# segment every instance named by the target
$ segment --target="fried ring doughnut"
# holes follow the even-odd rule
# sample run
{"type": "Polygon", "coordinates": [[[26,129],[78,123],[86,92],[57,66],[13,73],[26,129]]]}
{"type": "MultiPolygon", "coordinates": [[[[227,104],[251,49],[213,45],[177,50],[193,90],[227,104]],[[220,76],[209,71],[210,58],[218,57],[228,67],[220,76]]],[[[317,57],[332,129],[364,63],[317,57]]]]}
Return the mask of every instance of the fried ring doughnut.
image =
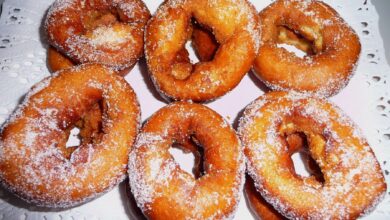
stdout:
{"type": "Polygon", "coordinates": [[[358,60],[361,48],[358,36],[344,21],[333,8],[322,2],[316,1],[278,0],[259,13],[262,33],[259,53],[254,63],[253,68],[260,79],[269,87],[273,90],[291,90],[299,92],[307,92],[327,97],[334,95],[347,85],[358,60]],[[307,55],[301,58],[283,48],[278,46],[278,43],[284,43],[295,45],[298,48],[307,52],[307,55]],[[307,47],[310,41],[311,46],[307,47]]]}
{"type": "Polygon", "coordinates": [[[239,134],[242,141],[247,162],[248,173],[253,178],[257,189],[265,199],[270,204],[286,217],[293,219],[347,219],[356,218],[369,211],[379,202],[386,190],[386,184],[379,164],[366,140],[361,136],[360,131],[348,117],[339,109],[324,99],[316,98],[294,93],[276,92],[271,92],[259,98],[246,108],[239,125],[239,134]],[[314,176],[304,177],[296,174],[290,157],[289,150],[285,143],[284,139],[287,135],[298,132],[306,136],[308,148],[311,156],[317,163],[323,175],[323,182],[318,181],[314,176]]]}
{"type": "Polygon", "coordinates": [[[215,1],[205,0],[168,0],[160,7],[147,25],[145,37],[145,52],[148,66],[151,76],[158,91],[164,96],[174,100],[206,101],[218,98],[234,88],[241,80],[250,68],[258,50],[259,36],[258,19],[255,8],[245,0],[233,1],[219,0],[215,1]],[[186,42],[191,36],[191,20],[192,16],[200,24],[211,29],[220,45],[213,59],[209,62],[201,62],[194,65],[189,62],[177,62],[177,56],[184,48],[186,42]]]}
{"type": "Polygon", "coordinates": [[[233,216],[239,202],[240,194],[243,184],[245,167],[240,142],[235,132],[219,114],[202,105],[179,102],[164,107],[154,114],[146,123],[137,139],[135,147],[130,153],[129,166],[129,176],[131,189],[138,205],[149,219],[224,219],[233,216]],[[196,139],[204,151],[204,175],[196,179],[191,175],[180,168],[168,151],[174,144],[187,145],[189,138],[196,139]]]}
{"type": "MultiPolygon", "coordinates": [[[[78,67],[65,70],[48,78],[35,86],[28,94],[24,102],[2,128],[0,139],[0,180],[5,187],[27,201],[41,206],[52,207],[67,207],[74,206],[93,198],[111,189],[125,178],[129,152],[138,131],[140,116],[140,111],[136,96],[132,89],[122,77],[118,76],[112,71],[99,65],[82,65],[78,67]],[[96,107],[96,103],[100,101],[102,106],[101,134],[88,141],[82,140],[80,146],[71,153],[63,151],[68,135],[68,130],[74,127],[77,122],[91,111],[100,114],[96,107]]],[[[97,128],[95,124],[91,119],[87,119],[88,123],[92,130],[85,133],[93,133],[97,128]]]]}
{"type": "MultiPolygon", "coordinates": [[[[144,3],[140,0],[127,0],[119,1],[117,0],[105,1],[56,0],[50,8],[45,22],[45,26],[48,37],[49,44],[56,48],[61,54],[70,59],[71,63],[77,64],[84,63],[96,63],[106,65],[117,71],[119,71],[132,68],[143,53],[143,45],[144,27],[150,17],[150,13],[144,3]]],[[[57,57],[53,57],[49,56],[49,65],[55,63],[57,57]]],[[[49,67],[54,70],[62,66],[54,65],[49,67]]],[[[53,50],[48,54],[53,56],[53,50]]]]}

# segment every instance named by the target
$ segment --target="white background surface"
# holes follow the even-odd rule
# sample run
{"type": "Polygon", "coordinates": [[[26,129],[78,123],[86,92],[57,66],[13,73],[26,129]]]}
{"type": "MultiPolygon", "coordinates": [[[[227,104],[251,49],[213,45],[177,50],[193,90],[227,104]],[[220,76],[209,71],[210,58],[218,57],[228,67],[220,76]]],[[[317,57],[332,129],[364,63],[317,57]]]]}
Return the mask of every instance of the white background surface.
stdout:
{"type": "MultiPolygon", "coordinates": [[[[388,21],[390,21],[389,9],[390,1],[382,0],[372,0],[374,5],[369,1],[362,0],[342,1],[333,0],[328,1],[355,30],[359,34],[362,45],[362,52],[360,62],[355,74],[348,86],[337,95],[331,99],[339,106],[362,128],[377,156],[384,170],[389,170],[390,156],[390,90],[389,79],[390,69],[387,63],[381,35],[389,37],[388,21]],[[378,18],[378,12],[383,14],[378,18]]],[[[14,109],[31,86],[49,74],[46,64],[46,50],[47,46],[41,24],[44,15],[52,0],[11,0],[4,3],[3,12],[0,18],[0,123],[2,123],[14,109]]],[[[125,219],[134,218],[134,209],[130,209],[125,191],[125,183],[103,196],[81,206],[66,210],[59,210],[43,209],[24,203],[4,190],[0,188],[0,219],[125,219]]],[[[239,113],[248,103],[264,93],[264,86],[250,73],[242,81],[239,86],[230,93],[207,105],[222,115],[235,126],[239,113]]],[[[148,76],[143,60],[125,77],[138,95],[141,104],[143,121],[159,109],[167,104],[156,92],[148,76]]],[[[390,205],[389,192],[387,197],[367,219],[390,219],[390,205]]],[[[235,219],[252,219],[251,215],[248,210],[243,197],[235,219]]],[[[145,0],[151,12],[155,11],[161,1],[145,0]]],[[[268,0],[262,1],[252,0],[259,11],[272,1],[268,0]]],[[[388,184],[390,175],[386,175],[388,184]]],[[[385,43],[389,47],[389,40],[385,43]]]]}

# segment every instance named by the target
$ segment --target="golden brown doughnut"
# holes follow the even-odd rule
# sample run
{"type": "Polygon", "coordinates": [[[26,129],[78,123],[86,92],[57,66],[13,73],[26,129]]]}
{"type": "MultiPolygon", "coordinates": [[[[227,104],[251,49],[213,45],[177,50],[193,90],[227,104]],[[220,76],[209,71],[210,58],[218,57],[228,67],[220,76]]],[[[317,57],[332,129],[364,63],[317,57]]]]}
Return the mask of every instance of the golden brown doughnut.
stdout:
{"type": "Polygon", "coordinates": [[[164,107],[154,114],[146,123],[137,139],[135,147],[130,153],[129,168],[130,187],[138,205],[149,219],[228,219],[233,216],[238,204],[244,179],[244,172],[245,168],[240,143],[233,128],[217,113],[202,105],[179,102],[164,107]],[[195,145],[203,147],[204,159],[203,165],[204,171],[204,176],[196,178],[181,169],[170,154],[169,150],[172,146],[178,144],[188,148],[188,140],[195,140],[195,145]]]}
{"type": "Polygon", "coordinates": [[[145,37],[145,54],[149,71],[156,87],[164,96],[174,100],[182,100],[205,101],[217,98],[225,94],[237,85],[250,68],[257,53],[259,36],[258,19],[255,8],[246,0],[231,1],[227,0],[169,0],[160,6],[156,13],[147,25],[145,37]],[[211,30],[220,46],[212,61],[193,64],[187,61],[178,62],[177,55],[184,50],[185,43],[191,38],[191,18],[195,19],[197,23],[211,30]]]}
{"type": "Polygon", "coordinates": [[[339,109],[325,99],[315,98],[297,93],[271,92],[259,98],[250,104],[245,110],[238,129],[244,148],[244,153],[247,159],[247,167],[249,175],[253,178],[257,188],[266,201],[286,217],[293,219],[354,219],[370,211],[381,199],[386,191],[386,184],[379,164],[366,140],[361,136],[360,131],[348,117],[339,109]],[[284,138],[291,133],[299,133],[305,135],[311,157],[316,161],[323,175],[323,182],[317,180],[315,176],[305,177],[299,175],[295,172],[288,147],[284,138]]]}
{"type": "Polygon", "coordinates": [[[277,0],[259,13],[262,34],[259,53],[255,60],[253,67],[256,73],[263,82],[273,90],[291,90],[299,92],[306,92],[327,97],[334,95],[348,83],[359,57],[361,46],[357,35],[350,26],[348,26],[335,10],[326,4],[320,1],[282,0],[277,0]],[[302,50],[306,51],[307,55],[301,58],[279,46],[280,42],[293,45],[302,50]]]}
{"type": "MultiPolygon", "coordinates": [[[[45,23],[49,44],[57,49],[66,58],[70,59],[72,63],[78,64],[83,63],[96,63],[105,65],[117,71],[128,69],[134,66],[137,61],[143,54],[143,45],[144,27],[150,16],[150,14],[145,4],[140,0],[114,0],[104,1],[100,0],[92,1],[70,0],[57,0],[50,8],[45,23]]],[[[51,69],[57,69],[63,65],[50,65],[51,69]]],[[[49,64],[54,64],[51,60],[51,56],[49,56],[49,64]]],[[[49,55],[53,55],[53,51],[49,51],[49,55]]]]}
{"type": "Polygon", "coordinates": [[[140,121],[140,111],[136,96],[132,89],[122,77],[118,76],[112,71],[99,65],[83,65],[59,72],[35,85],[27,95],[25,100],[2,128],[0,139],[0,181],[8,189],[27,201],[41,206],[52,207],[67,207],[74,206],[93,198],[111,189],[125,178],[129,152],[137,134],[140,121]],[[83,137],[80,146],[67,149],[65,145],[68,138],[70,129],[74,128],[82,120],[87,124],[80,129],[90,128],[79,134],[83,137]],[[102,114],[100,121],[93,119],[102,114]],[[85,136],[91,134],[90,138],[85,136]]]}

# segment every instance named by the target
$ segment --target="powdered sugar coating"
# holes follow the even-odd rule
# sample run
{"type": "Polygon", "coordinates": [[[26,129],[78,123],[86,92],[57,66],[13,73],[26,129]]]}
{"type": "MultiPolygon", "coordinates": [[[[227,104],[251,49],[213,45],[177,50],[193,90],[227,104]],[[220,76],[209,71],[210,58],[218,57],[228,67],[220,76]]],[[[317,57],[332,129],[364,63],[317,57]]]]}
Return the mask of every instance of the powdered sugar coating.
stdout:
{"type": "Polygon", "coordinates": [[[338,218],[342,219],[349,218],[355,218],[367,212],[379,202],[386,190],[386,185],[379,165],[365,138],[360,135],[360,131],[350,119],[339,109],[324,99],[314,98],[307,95],[296,93],[273,92],[261,97],[249,105],[246,109],[243,117],[240,121],[239,134],[244,145],[248,171],[250,175],[254,180],[257,189],[267,201],[286,217],[293,219],[303,219],[308,218],[319,219],[338,218]],[[283,158],[288,157],[288,149],[282,140],[285,126],[293,126],[296,132],[304,132],[308,139],[310,152],[321,169],[326,181],[322,184],[307,177],[298,176],[286,166],[283,158]],[[304,120],[310,121],[312,130],[300,124],[304,120]],[[299,121],[293,121],[293,117],[300,117],[299,121]]]}
{"type": "Polygon", "coordinates": [[[132,90],[124,80],[110,71],[99,66],[89,65],[83,65],[67,71],[57,73],[37,84],[27,95],[23,104],[19,107],[2,128],[0,142],[0,178],[2,185],[26,201],[40,206],[53,207],[71,207],[89,200],[111,189],[126,177],[127,155],[138,131],[139,121],[139,107],[135,95],[132,90]],[[83,116],[90,106],[100,100],[107,106],[103,114],[102,130],[105,134],[91,143],[83,143],[71,154],[70,158],[66,158],[61,149],[66,142],[67,132],[79,118],[83,116]],[[118,96],[129,100],[117,100],[118,96]]]}
{"type": "Polygon", "coordinates": [[[143,53],[143,36],[144,26],[151,15],[144,3],[140,0],[116,0],[101,2],[90,2],[82,0],[60,0],[53,3],[48,12],[45,23],[45,28],[48,35],[49,43],[62,53],[68,57],[75,63],[85,63],[90,62],[104,64],[116,70],[121,70],[132,67],[143,53]],[[117,15],[107,12],[115,10],[117,11],[117,15]]]}
{"type": "Polygon", "coordinates": [[[130,153],[129,166],[129,178],[132,191],[138,205],[148,217],[192,219],[231,219],[238,205],[244,178],[245,165],[239,141],[233,129],[216,113],[204,106],[187,103],[176,103],[159,110],[146,123],[137,139],[135,149],[130,153]],[[193,135],[203,147],[205,160],[204,164],[205,174],[198,179],[183,171],[175,161],[168,151],[173,143],[183,143],[193,135]],[[210,142],[212,132],[214,141],[210,142]],[[170,210],[168,213],[162,210],[170,210]]]}
{"type": "Polygon", "coordinates": [[[92,44],[98,47],[99,46],[109,45],[112,49],[118,49],[119,45],[129,40],[133,42],[130,35],[126,35],[127,33],[116,31],[111,27],[99,27],[94,30],[93,29],[91,43],[92,44]]]}
{"type": "Polygon", "coordinates": [[[260,34],[258,20],[255,9],[247,0],[229,1],[203,0],[199,1],[185,0],[165,1],[159,8],[147,26],[145,37],[145,52],[148,66],[153,81],[156,87],[163,95],[175,100],[208,101],[218,98],[230,91],[235,87],[250,68],[252,62],[258,51],[260,34]],[[213,59],[209,62],[200,62],[194,65],[182,53],[191,31],[191,20],[192,16],[199,24],[209,27],[221,45],[213,59]],[[177,75],[184,76],[183,78],[176,77],[177,75]]]}
{"type": "Polygon", "coordinates": [[[261,40],[262,44],[259,52],[259,56],[255,60],[253,68],[261,80],[272,90],[305,92],[321,96],[328,97],[336,94],[347,85],[350,79],[353,74],[360,55],[361,48],[358,36],[350,26],[340,17],[336,11],[326,4],[320,1],[302,1],[278,0],[260,12],[261,27],[263,35],[261,40]],[[297,33],[305,38],[308,45],[305,57],[299,57],[283,48],[278,47],[276,43],[284,42],[290,44],[292,40],[280,39],[280,27],[286,28],[293,33],[297,33]]]}

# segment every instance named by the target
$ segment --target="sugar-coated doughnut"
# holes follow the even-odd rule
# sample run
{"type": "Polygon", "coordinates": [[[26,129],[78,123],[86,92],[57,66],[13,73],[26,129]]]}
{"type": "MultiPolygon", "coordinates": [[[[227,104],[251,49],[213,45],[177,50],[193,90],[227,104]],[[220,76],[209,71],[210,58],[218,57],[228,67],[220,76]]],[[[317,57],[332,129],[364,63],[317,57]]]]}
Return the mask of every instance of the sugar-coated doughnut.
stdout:
{"type": "Polygon", "coordinates": [[[243,184],[245,167],[240,142],[233,128],[217,113],[202,105],[179,102],[167,106],[156,112],[144,125],[133,149],[130,154],[129,165],[129,179],[132,192],[138,205],[149,219],[229,219],[233,216],[238,204],[243,184]],[[174,145],[179,145],[188,148],[190,142],[204,150],[203,175],[197,178],[182,170],[170,154],[169,149],[174,145]]]}
{"type": "Polygon", "coordinates": [[[161,5],[146,27],[145,39],[145,52],[148,68],[156,88],[166,97],[175,100],[207,101],[220,97],[235,88],[250,68],[258,50],[259,38],[258,17],[255,9],[247,0],[168,0],[161,5]],[[217,41],[220,45],[212,60],[208,62],[200,62],[196,64],[191,64],[188,59],[177,58],[181,56],[186,43],[191,37],[192,17],[200,25],[204,26],[212,31],[217,41]]]}
{"type": "Polygon", "coordinates": [[[254,62],[253,68],[255,72],[264,83],[273,90],[305,92],[327,97],[334,95],[340,91],[348,82],[353,73],[354,68],[358,60],[361,48],[358,36],[350,26],[348,26],[335,10],[326,4],[320,1],[290,0],[277,0],[260,12],[261,42],[259,53],[254,62]],[[302,58],[297,56],[279,45],[284,43],[292,45],[308,53],[302,58]]]}
{"type": "Polygon", "coordinates": [[[354,219],[370,211],[383,197],[387,187],[379,164],[366,139],[362,137],[360,131],[348,117],[338,108],[326,100],[296,93],[276,92],[271,92],[257,99],[246,108],[239,124],[239,133],[247,160],[247,167],[249,175],[253,178],[257,189],[268,203],[289,219],[354,219]],[[317,180],[315,176],[305,177],[299,175],[295,172],[286,140],[286,136],[296,133],[305,136],[311,157],[315,160],[323,175],[323,181],[317,180]]]}
{"type": "MultiPolygon", "coordinates": [[[[70,0],[58,0],[53,3],[48,12],[45,23],[45,28],[47,33],[49,44],[54,47],[63,55],[71,60],[74,64],[87,63],[96,63],[105,65],[117,71],[131,68],[143,54],[144,39],[144,27],[150,17],[150,13],[144,3],[140,0],[112,0],[104,1],[100,0],[94,1],[70,0]]],[[[55,61],[50,61],[53,58],[49,56],[49,65],[55,61]]],[[[56,69],[58,66],[51,66],[51,69],[56,69]]],[[[53,53],[48,54],[53,56],[53,53]]]]}
{"type": "Polygon", "coordinates": [[[26,201],[42,206],[51,207],[67,207],[74,206],[93,198],[111,189],[126,177],[128,155],[137,134],[140,121],[140,108],[135,94],[132,89],[122,77],[116,75],[113,71],[99,65],[83,65],[61,71],[35,85],[27,95],[24,102],[15,112],[2,128],[0,138],[0,182],[8,189],[26,201]],[[69,148],[65,146],[71,129],[80,126],[81,145],[69,148]]]}

